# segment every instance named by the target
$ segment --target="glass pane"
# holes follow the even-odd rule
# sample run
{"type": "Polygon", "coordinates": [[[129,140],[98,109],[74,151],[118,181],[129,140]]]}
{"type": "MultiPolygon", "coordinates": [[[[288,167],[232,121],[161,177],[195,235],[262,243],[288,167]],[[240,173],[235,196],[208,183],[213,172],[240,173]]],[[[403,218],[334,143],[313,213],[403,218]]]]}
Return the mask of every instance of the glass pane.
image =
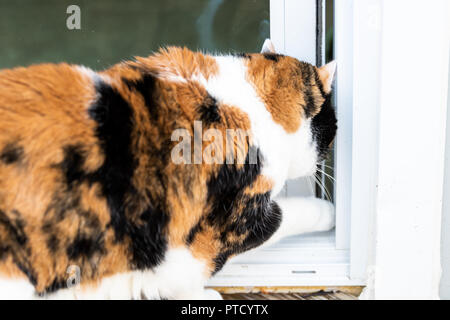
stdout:
{"type": "MultiPolygon", "coordinates": [[[[317,175],[320,182],[316,184],[316,196],[327,199],[334,202],[334,143],[328,157],[319,167],[317,175]]],[[[325,63],[331,62],[334,58],[334,0],[327,0],[324,2],[325,8],[325,28],[323,36],[325,37],[325,63]]],[[[333,104],[335,104],[335,96],[332,97],[333,104]]]]}
{"type": "Polygon", "coordinates": [[[0,0],[0,69],[43,62],[66,62],[86,65],[95,69],[105,68],[120,61],[137,55],[145,57],[162,46],[171,45],[187,46],[192,49],[202,49],[213,51],[259,52],[264,39],[269,37],[269,0],[191,0],[187,1],[173,0],[129,0],[125,1],[103,0],[78,0],[74,3],[79,6],[81,11],[81,30],[69,30],[65,24],[70,15],[66,13],[67,7],[75,2],[71,0],[0,0]]]}
{"type": "MultiPolygon", "coordinates": [[[[326,31],[325,32],[325,62],[328,63],[334,59],[334,0],[328,0],[325,2],[326,8],[325,6],[326,11],[325,24],[326,31]]],[[[335,193],[334,184],[334,156],[335,152],[334,148],[335,144],[333,142],[332,149],[328,158],[324,163],[323,170],[325,173],[323,178],[324,184],[333,202],[334,202],[334,191],[335,193]]],[[[336,100],[334,95],[335,91],[333,91],[332,101],[334,105],[336,100]]]]}

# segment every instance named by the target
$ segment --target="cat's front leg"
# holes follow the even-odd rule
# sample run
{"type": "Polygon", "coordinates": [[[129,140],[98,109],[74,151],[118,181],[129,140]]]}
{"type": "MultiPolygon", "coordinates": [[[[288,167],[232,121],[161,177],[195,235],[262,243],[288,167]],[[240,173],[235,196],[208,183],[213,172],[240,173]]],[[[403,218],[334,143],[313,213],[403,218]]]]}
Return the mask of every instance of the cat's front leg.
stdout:
{"type": "Polygon", "coordinates": [[[333,204],[330,202],[322,199],[311,197],[295,197],[290,198],[281,198],[276,200],[282,212],[282,218],[280,226],[270,239],[263,244],[265,246],[272,244],[287,236],[313,232],[324,231],[331,230],[335,225],[335,213],[333,204]]]}

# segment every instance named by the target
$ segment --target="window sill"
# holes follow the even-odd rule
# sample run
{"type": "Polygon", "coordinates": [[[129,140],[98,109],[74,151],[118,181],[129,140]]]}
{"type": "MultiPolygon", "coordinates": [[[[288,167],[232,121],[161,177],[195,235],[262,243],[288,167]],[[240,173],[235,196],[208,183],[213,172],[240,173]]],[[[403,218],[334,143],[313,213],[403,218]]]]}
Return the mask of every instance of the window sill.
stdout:
{"type": "Polygon", "coordinates": [[[334,231],[317,233],[287,238],[272,246],[260,250],[256,249],[231,259],[219,273],[208,282],[209,286],[221,287],[238,286],[356,286],[365,285],[364,281],[354,279],[350,279],[350,250],[339,250],[335,248],[335,236],[334,231]]]}

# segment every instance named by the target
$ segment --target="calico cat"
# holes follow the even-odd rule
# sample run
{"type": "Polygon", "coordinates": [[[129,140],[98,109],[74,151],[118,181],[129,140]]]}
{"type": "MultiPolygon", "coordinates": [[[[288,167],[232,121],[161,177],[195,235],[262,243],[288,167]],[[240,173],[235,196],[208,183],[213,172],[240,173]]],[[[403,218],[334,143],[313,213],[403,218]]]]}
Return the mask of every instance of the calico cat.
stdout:
{"type": "Polygon", "coordinates": [[[218,293],[204,288],[207,279],[220,270],[230,257],[289,235],[331,229],[334,225],[333,205],[325,200],[310,198],[274,199],[287,179],[314,174],[318,161],[325,158],[336,131],[336,117],[330,102],[331,85],[335,69],[334,61],[320,68],[274,52],[272,44],[267,40],[261,53],[214,56],[175,47],[166,48],[148,57],[120,63],[102,72],[96,72],[84,67],[65,64],[46,64],[0,71],[0,298],[40,298],[210,299],[221,298],[218,293]],[[229,130],[241,130],[250,134],[226,143],[218,138],[204,139],[209,128],[227,137],[229,130]],[[209,149],[214,160],[209,162],[201,157],[209,149]],[[200,148],[195,124],[201,125],[200,148]],[[185,136],[175,135],[180,129],[185,136]]]}

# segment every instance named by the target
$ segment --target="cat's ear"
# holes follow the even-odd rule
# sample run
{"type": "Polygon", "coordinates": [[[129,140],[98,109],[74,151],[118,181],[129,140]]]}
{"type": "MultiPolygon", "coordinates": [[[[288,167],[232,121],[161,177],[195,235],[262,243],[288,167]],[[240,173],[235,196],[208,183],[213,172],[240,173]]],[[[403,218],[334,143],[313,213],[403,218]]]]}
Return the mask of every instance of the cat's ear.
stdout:
{"type": "Polygon", "coordinates": [[[331,87],[334,77],[336,69],[337,64],[335,60],[330,62],[319,68],[318,69],[318,74],[323,86],[324,90],[328,93],[331,91],[331,87]]]}
{"type": "Polygon", "coordinates": [[[271,40],[270,39],[266,39],[263,44],[261,51],[262,54],[267,53],[276,53],[275,48],[271,40]]]}

